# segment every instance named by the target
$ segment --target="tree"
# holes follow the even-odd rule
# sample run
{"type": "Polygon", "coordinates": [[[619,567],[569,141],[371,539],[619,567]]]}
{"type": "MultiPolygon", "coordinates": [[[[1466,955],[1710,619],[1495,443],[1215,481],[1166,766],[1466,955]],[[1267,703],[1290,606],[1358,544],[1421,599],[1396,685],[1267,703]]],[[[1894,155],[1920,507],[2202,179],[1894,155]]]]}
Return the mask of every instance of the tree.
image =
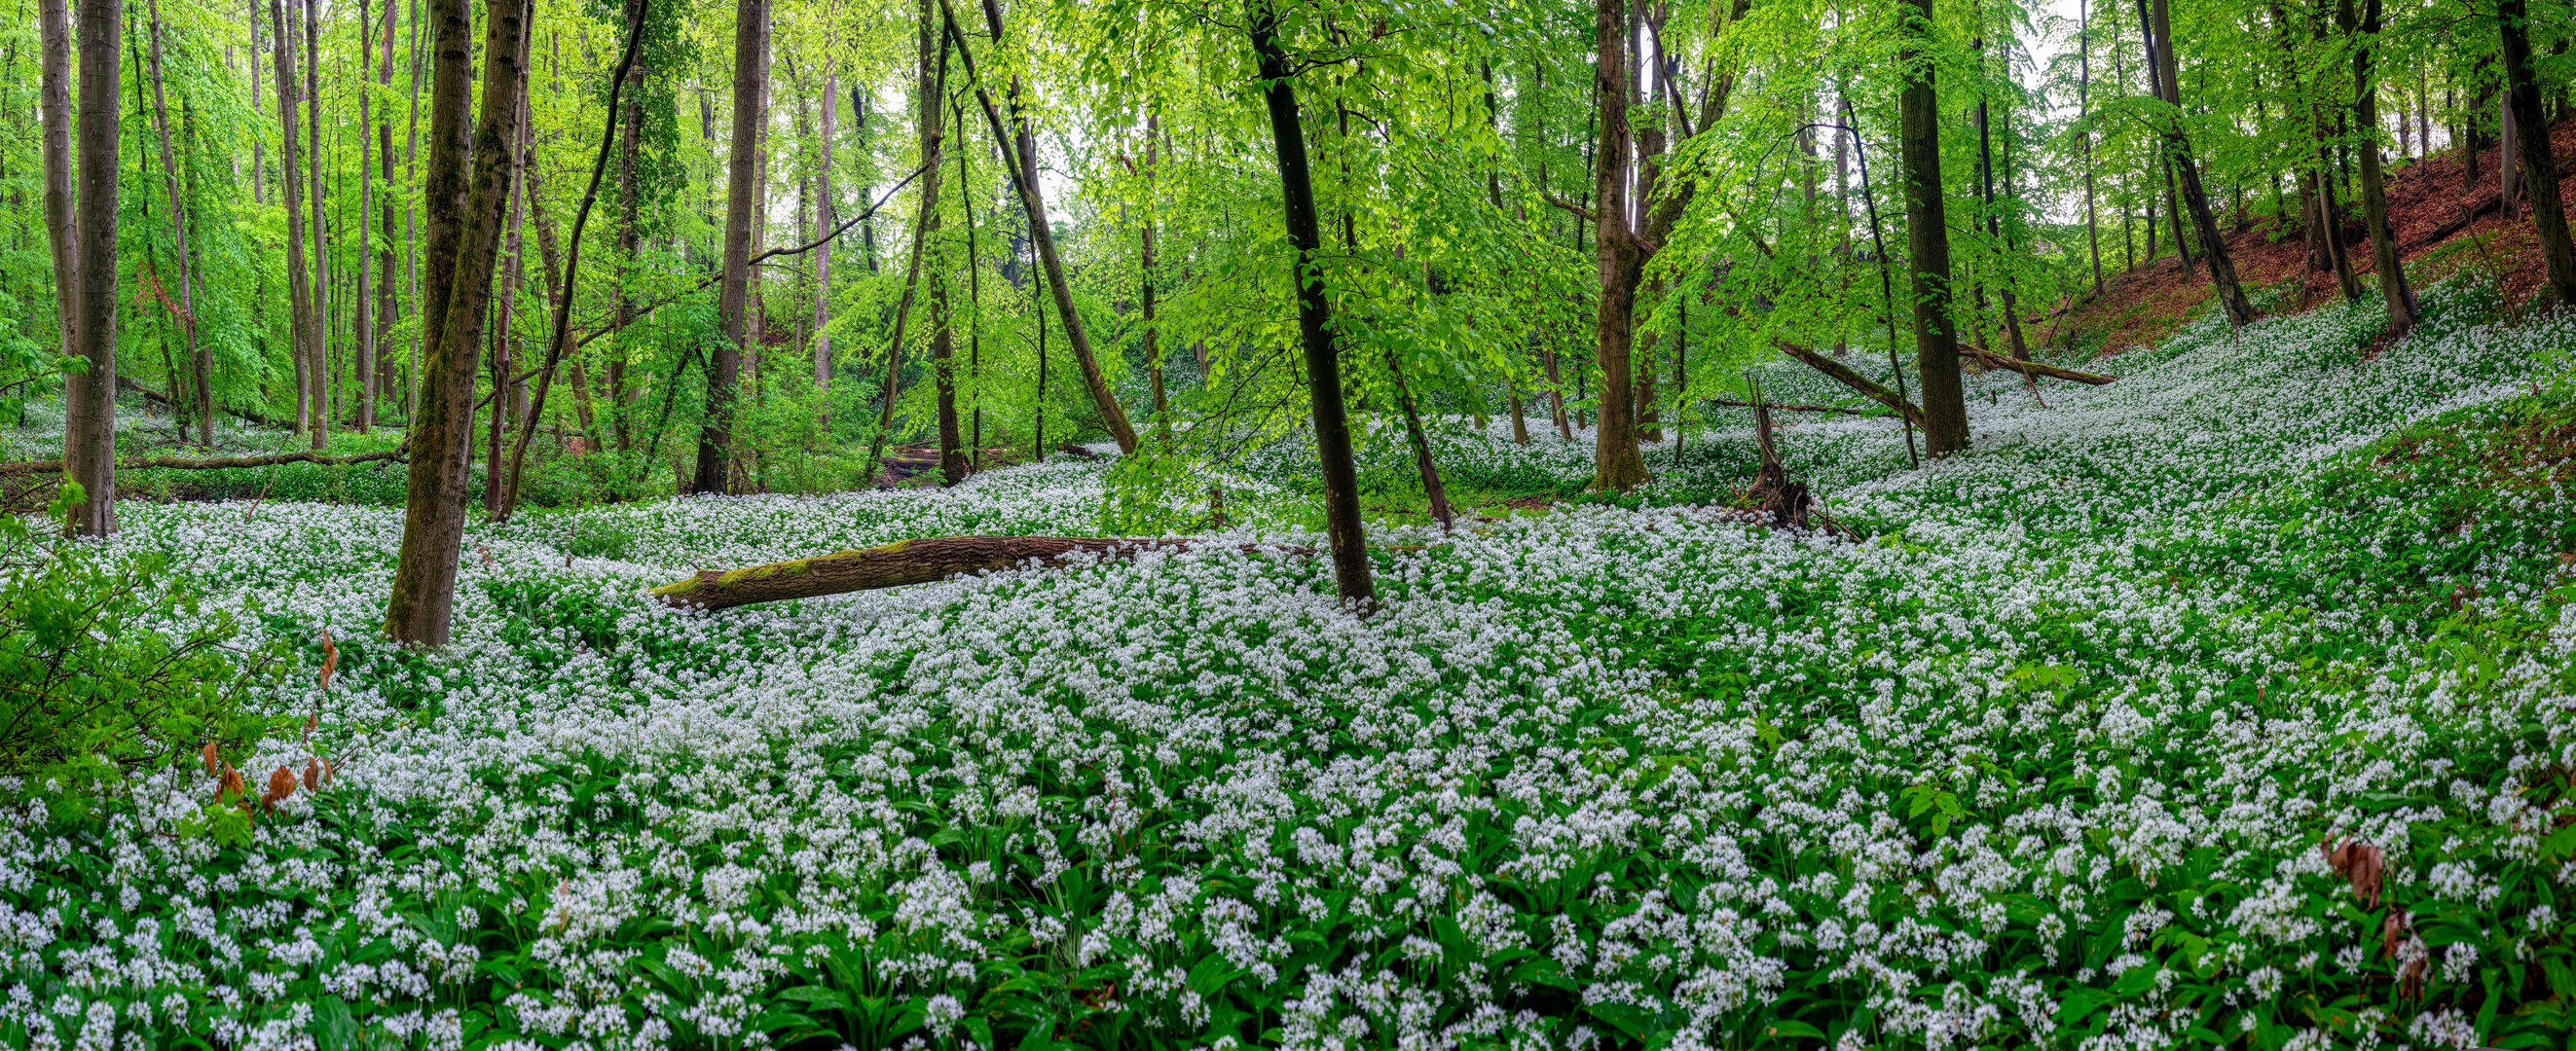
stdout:
{"type": "Polygon", "coordinates": [[[2531,219],[2540,243],[2551,295],[2560,304],[2576,304],[2576,245],[2572,243],[2550,145],[2549,124],[2543,117],[2540,89],[2533,72],[2526,0],[2499,0],[2498,20],[2507,86],[2506,104],[2525,133],[2519,136],[2520,156],[2528,177],[2531,219]]]}
{"type": "Polygon", "coordinates": [[[1358,499],[1356,467],[1342,391],[1339,353],[1317,262],[1323,247],[1302,125],[1287,57],[1278,40],[1279,17],[1271,0],[1254,0],[1249,28],[1271,130],[1281,186],[1285,225],[1295,257],[1298,323],[1324,491],[1326,517],[1338,592],[1344,602],[1364,608],[1376,600],[1358,499]]]}
{"type": "Polygon", "coordinates": [[[763,72],[768,30],[767,0],[736,0],[732,123],[722,278],[718,306],[724,342],[715,347],[707,377],[706,402],[692,489],[703,496],[727,493],[734,406],[747,330],[747,292],[758,180],[758,135],[762,119],[763,72]]]}
{"type": "Polygon", "coordinates": [[[68,528],[75,535],[104,536],[114,531],[116,342],[118,296],[119,102],[122,50],[118,39],[123,17],[121,0],[81,0],[77,30],[79,38],[78,197],[72,210],[74,222],[71,281],[64,285],[73,304],[72,346],[85,368],[67,384],[65,438],[66,479],[82,487],[81,499],[70,508],[68,528]]]}
{"type": "Polygon", "coordinates": [[[2257,316],[2243,291],[2208,199],[2183,121],[2179,73],[2172,42],[2167,0],[2152,0],[2148,36],[2150,55],[2150,82],[2166,107],[2159,118],[2166,162],[2179,189],[2183,207],[2189,211],[2202,249],[2201,253],[2223,309],[2233,327],[2252,323],[2257,316]]]}
{"type": "Polygon", "coordinates": [[[318,328],[313,317],[317,308],[311,297],[313,286],[307,274],[303,203],[304,183],[297,174],[298,134],[296,111],[298,90],[294,67],[294,34],[281,0],[269,0],[280,128],[280,185],[286,228],[286,273],[289,297],[290,354],[294,367],[296,394],[295,425],[300,432],[312,426],[316,411],[310,401],[313,385],[308,372],[319,356],[312,347],[318,328]]]}
{"type": "Polygon", "coordinates": [[[1901,57],[1904,78],[1900,91],[1900,160],[1905,184],[1909,250],[1912,260],[1914,312],[1927,452],[1936,457],[1967,448],[1969,443],[1958,343],[1951,315],[1951,264],[1942,183],[1935,76],[1931,58],[1932,0],[1909,0],[1901,57]]]}
{"type": "Polygon", "coordinates": [[[427,218],[423,318],[435,320],[424,337],[418,402],[409,438],[410,458],[404,526],[385,627],[388,637],[406,645],[437,648],[448,641],[469,486],[476,369],[515,162],[529,25],[525,0],[487,0],[479,117],[472,124],[470,168],[467,150],[473,21],[465,0],[430,0],[433,52],[430,146],[423,195],[427,218]]]}
{"type": "Polygon", "coordinates": [[[2357,150],[2365,218],[2372,242],[2374,260],[2389,321],[2388,334],[2392,337],[2404,334],[2415,320],[2415,298],[2406,275],[2390,221],[2378,142],[2377,86],[2372,76],[2373,52],[2378,42],[2383,0],[2366,0],[2365,12],[2356,24],[2352,0],[2339,0],[2339,18],[2346,33],[2355,35],[2352,62],[2355,89],[2354,124],[2363,131],[2357,150]]]}
{"type": "Polygon", "coordinates": [[[78,276],[78,252],[73,186],[71,78],[72,39],[66,0],[38,0],[42,57],[39,113],[42,126],[42,159],[45,187],[45,222],[56,284],[58,343],[62,355],[75,355],[74,339],[78,276]]]}

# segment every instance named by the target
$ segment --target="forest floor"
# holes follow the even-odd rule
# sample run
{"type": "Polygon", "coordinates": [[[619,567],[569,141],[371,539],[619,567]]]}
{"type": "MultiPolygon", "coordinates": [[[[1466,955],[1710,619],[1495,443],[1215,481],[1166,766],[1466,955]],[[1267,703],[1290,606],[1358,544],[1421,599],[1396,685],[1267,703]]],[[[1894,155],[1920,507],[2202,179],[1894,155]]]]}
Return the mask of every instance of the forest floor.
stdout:
{"type": "MultiPolygon", "coordinates": [[[[2464,180],[2462,152],[2449,148],[2390,169],[2388,184],[2391,218],[2403,258],[2418,289],[2467,268],[2482,268],[2502,275],[2507,302],[2517,308],[2529,303],[2546,282],[2536,236],[2528,219],[2505,220],[2497,210],[2500,148],[2491,145],[2480,154],[2474,180],[2464,180]]],[[[2070,316],[2032,320],[2043,331],[2052,324],[2064,344],[2093,347],[2099,356],[2161,342],[2214,299],[2205,268],[2185,265],[2160,236],[2161,257],[2121,273],[2117,229],[2106,226],[2102,237],[2107,278],[2102,295],[2079,301],[2070,316]]],[[[2278,294],[2271,309],[2296,313],[2311,310],[2339,298],[2333,272],[2310,272],[2300,234],[2265,221],[2234,227],[2227,238],[2232,259],[2248,289],[2272,289],[2278,294]]],[[[2565,200],[2576,201],[2576,119],[2555,125],[2551,138],[2565,200]]],[[[2344,231],[2353,265],[2369,282],[2377,272],[2365,228],[2355,219],[2344,231]]]]}
{"type": "MultiPolygon", "coordinates": [[[[2576,1009],[2576,314],[2514,314],[2501,287],[2468,274],[2427,289],[2417,331],[2377,352],[2378,309],[2332,302],[2232,333],[2205,316],[2122,356],[2120,381],[2098,388],[1970,376],[1974,448],[1917,471],[1890,419],[1829,416],[1783,428],[1781,453],[1860,540],[1766,529],[1723,507],[1753,462],[1742,420],[1653,451],[1659,479],[1633,499],[1536,506],[1528,494],[1580,494],[1592,436],[1527,444],[1452,424],[1437,451],[1476,520],[1445,536],[1413,519],[1400,433],[1362,433],[1363,487],[1393,517],[1371,527],[1382,607],[1363,619],[1340,605],[1321,559],[1257,547],[1315,545],[1312,450],[1286,443],[1181,491],[1112,500],[1106,462],[1067,457],[986,472],[952,489],[666,500],[533,513],[468,530],[452,647],[428,656],[378,642],[401,511],[307,500],[123,503],[117,551],[160,553],[203,617],[234,610],[279,663],[257,700],[285,729],[237,757],[254,782],[328,758],[336,775],[243,825],[192,761],[81,796],[0,805],[0,1043],[10,1046],[988,1048],[1627,1048],[2560,1046],[2576,1009]],[[1100,533],[1114,519],[1229,543],[711,614],[663,607],[640,592],[691,573],[932,535],[1100,533]],[[1210,521],[1205,482],[1226,488],[1225,526],[1210,521]]],[[[1763,378],[1781,400],[1831,400],[1830,380],[1788,363],[1763,378]]]]}

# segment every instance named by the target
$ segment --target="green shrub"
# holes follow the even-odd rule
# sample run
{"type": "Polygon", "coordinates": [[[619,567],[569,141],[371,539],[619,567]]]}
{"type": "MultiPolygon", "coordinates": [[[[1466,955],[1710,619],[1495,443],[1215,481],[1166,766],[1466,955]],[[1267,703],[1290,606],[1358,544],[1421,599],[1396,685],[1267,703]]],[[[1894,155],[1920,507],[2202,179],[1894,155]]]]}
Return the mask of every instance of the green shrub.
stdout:
{"type": "Polygon", "coordinates": [[[73,777],[184,759],[207,741],[232,744],[250,741],[262,731],[261,720],[239,704],[252,675],[266,663],[231,651],[238,629],[232,612],[204,609],[193,592],[165,585],[165,557],[156,553],[119,553],[95,543],[62,539],[18,516],[0,516],[0,774],[73,777]]]}

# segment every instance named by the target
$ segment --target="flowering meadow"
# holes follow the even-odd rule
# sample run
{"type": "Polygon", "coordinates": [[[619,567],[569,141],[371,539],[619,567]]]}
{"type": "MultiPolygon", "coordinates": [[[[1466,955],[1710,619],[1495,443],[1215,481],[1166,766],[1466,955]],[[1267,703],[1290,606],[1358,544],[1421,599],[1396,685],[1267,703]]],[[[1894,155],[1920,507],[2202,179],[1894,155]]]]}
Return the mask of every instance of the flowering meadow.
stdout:
{"type": "MultiPolygon", "coordinates": [[[[2214,321],[2105,364],[2123,378],[2097,389],[1972,377],[1973,451],[1912,471],[1892,419],[1807,416],[1780,432],[1781,453],[1855,538],[1772,530],[1677,492],[1750,472],[1746,424],[1715,423],[1639,499],[1373,530],[1384,605],[1365,619],[1338,607],[1322,560],[1243,544],[1307,545],[1291,465],[1239,478],[1226,544],[707,615],[660,606],[639,592],[691,573],[926,535],[1098,532],[1104,466],[1068,459],[986,473],[953,490],[660,501],[534,515],[468,533],[455,645],[426,657],[378,643],[400,511],[302,503],[128,504],[119,539],[287,654],[261,704],[291,725],[239,759],[255,780],[320,756],[331,772],[241,828],[211,818],[216,779],[193,764],[154,771],[85,801],[25,792],[0,825],[0,1044],[47,1048],[547,1047],[2082,1048],[2564,1047],[2576,1022],[2576,696],[2575,316],[2473,325],[2475,291],[2443,287],[2416,335],[2376,348],[2377,308],[2332,308],[2231,333],[2214,321]]],[[[1459,430],[1439,450],[1454,477],[1583,483],[1590,439],[1564,445],[1540,426],[1533,446],[1459,430]]]]}

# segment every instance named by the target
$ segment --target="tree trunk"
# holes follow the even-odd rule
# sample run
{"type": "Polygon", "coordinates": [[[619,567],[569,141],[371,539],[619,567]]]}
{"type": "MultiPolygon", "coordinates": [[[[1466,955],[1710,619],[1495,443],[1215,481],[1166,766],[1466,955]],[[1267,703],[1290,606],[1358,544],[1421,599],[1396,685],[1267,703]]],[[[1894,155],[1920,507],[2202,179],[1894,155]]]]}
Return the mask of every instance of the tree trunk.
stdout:
{"type": "Polygon", "coordinates": [[[931,118],[919,125],[922,181],[904,283],[898,300],[880,388],[881,406],[866,469],[872,479],[893,425],[895,404],[900,390],[900,366],[910,315],[920,284],[928,235],[937,227],[939,193],[944,179],[940,132],[944,130],[936,115],[937,100],[944,97],[948,54],[929,24],[920,26],[922,47],[940,47],[929,77],[916,87],[916,101],[931,107],[931,118]]]}
{"type": "Polygon", "coordinates": [[[2164,101],[2171,109],[2163,119],[2167,153],[2180,186],[2183,204],[2189,211],[2202,249],[2201,254],[2222,306],[2232,326],[2240,328],[2255,321],[2257,316],[2245,295],[2204,189],[2182,121],[2182,106],[2178,84],[2178,68],[2173,47],[2166,0],[2154,0],[2151,6],[2164,101]]]}
{"type": "Polygon", "coordinates": [[[716,347],[707,380],[706,408],[700,436],[692,490],[700,495],[722,495],[728,492],[734,405],[748,329],[747,318],[751,247],[756,206],[759,129],[763,120],[761,80],[767,43],[767,0],[737,0],[735,16],[736,39],[726,227],[719,306],[724,341],[716,347]]]}
{"type": "Polygon", "coordinates": [[[1140,235],[1140,302],[1143,331],[1142,346],[1157,428],[1168,439],[1170,430],[1169,410],[1157,315],[1156,262],[1154,199],[1159,113],[1149,105],[1146,120],[1144,164],[1140,172],[1145,182],[1142,229],[1140,235]]]}
{"type": "Polygon", "coordinates": [[[165,98],[162,53],[162,27],[156,0],[152,0],[149,19],[150,33],[147,55],[153,91],[154,116],[161,166],[166,177],[168,201],[174,240],[174,267],[179,286],[177,312],[197,390],[194,398],[200,444],[212,444],[211,354],[200,342],[193,304],[193,268],[188,245],[188,225],[179,172],[173,156],[165,98]]]}
{"type": "Polygon", "coordinates": [[[1366,608],[1376,600],[1356,485],[1356,467],[1343,399],[1337,347],[1318,261],[1321,251],[1320,230],[1300,117],[1287,58],[1276,36],[1279,15],[1271,0],[1256,0],[1249,33],[1258,62],[1282,187],[1286,230],[1294,252],[1299,325],[1323,483],[1327,524],[1338,591],[1343,601],[1366,608]]]}
{"type": "Polygon", "coordinates": [[[1597,0],[1595,7],[1597,149],[1594,194],[1596,276],[1599,283],[1596,317],[1596,360],[1601,373],[1596,436],[1594,489],[1624,493],[1647,480],[1635,426],[1631,360],[1634,343],[1634,299],[1645,261],[1630,224],[1628,200],[1633,142],[1629,121],[1633,72],[1629,61],[1636,31],[1624,0],[1597,0]]]}
{"type": "Polygon", "coordinates": [[[505,516],[509,485],[505,475],[505,444],[515,428],[524,439],[534,420],[524,419],[523,387],[518,379],[520,363],[515,352],[515,303],[521,282],[524,253],[523,234],[529,186],[525,180],[532,148],[526,115],[523,111],[511,178],[516,188],[509,207],[501,253],[498,300],[494,312],[490,368],[493,385],[486,451],[484,498],[485,515],[496,520],[505,516]]]}
{"type": "Polygon", "coordinates": [[[324,450],[331,421],[329,345],[329,275],[322,152],[324,147],[319,128],[318,66],[319,62],[317,10],[322,0],[299,0],[305,26],[305,104],[307,124],[307,176],[310,181],[311,232],[313,240],[313,284],[311,298],[308,374],[311,386],[308,434],[313,451],[324,450]]]}
{"type": "Polygon", "coordinates": [[[2364,130],[2359,159],[2365,219],[2372,240],[2374,260],[2389,321],[2388,336],[2401,336],[2412,326],[2416,305],[2391,225],[2376,134],[2379,126],[2372,62],[2381,27],[2382,0],[2365,0],[2365,12],[2356,25],[2352,0],[2340,0],[2339,15],[2347,34],[2357,34],[2352,60],[2356,96],[2354,106],[2355,125],[2364,130]]]}
{"type": "Polygon", "coordinates": [[[2079,162],[2083,169],[2085,182],[2085,210],[2094,295],[2100,296],[2104,282],[2096,203],[2096,181],[2093,159],[2093,136],[2089,106],[2089,14],[2085,0],[2079,0],[2079,80],[2078,84],[2079,106],[2078,132],[2081,137],[2079,162]]]}
{"type": "Polygon", "coordinates": [[[67,530],[77,536],[104,536],[114,531],[113,503],[115,496],[114,430],[118,291],[117,245],[119,173],[119,119],[121,0],[80,0],[77,30],[79,39],[78,188],[73,210],[76,243],[71,252],[76,276],[72,347],[88,368],[67,382],[65,448],[67,479],[82,485],[82,500],[71,507],[67,530]]]}
{"type": "MultiPolygon", "coordinates": [[[[304,450],[280,454],[201,458],[153,457],[127,461],[118,465],[120,470],[209,470],[251,468],[296,463],[312,463],[322,465],[344,465],[370,462],[403,460],[405,453],[401,449],[329,457],[304,450]]],[[[63,470],[64,462],[59,460],[0,463],[0,478],[56,473],[63,470]]]]}
{"type": "MultiPolygon", "coordinates": [[[[361,433],[377,421],[379,399],[392,396],[390,357],[381,344],[386,334],[393,332],[397,319],[394,242],[394,194],[389,193],[380,199],[376,342],[373,374],[366,379],[368,400],[362,404],[361,433]]],[[[384,12],[379,45],[377,91],[390,95],[396,10],[396,0],[383,0],[384,12]]],[[[390,188],[397,185],[392,146],[390,113],[387,119],[375,127],[378,177],[390,188]]]]}
{"type": "Polygon", "coordinates": [[[58,348],[66,357],[76,354],[74,335],[79,284],[78,271],[77,223],[74,214],[71,83],[73,77],[71,27],[65,0],[39,0],[42,68],[39,109],[42,128],[42,160],[45,184],[45,222],[54,271],[57,308],[58,348]]]}
{"type": "MultiPolygon", "coordinates": [[[[1030,232],[1067,338],[1092,399],[1106,427],[1123,452],[1132,452],[1138,443],[1133,427],[1116,399],[1090,343],[1085,327],[1076,309],[1046,212],[1042,188],[1039,183],[1035,143],[1028,117],[1020,110],[1020,82],[1015,75],[1009,88],[1014,120],[1018,124],[1016,160],[1012,167],[1013,184],[1025,207],[1030,232]]],[[[977,83],[978,98],[997,143],[1010,140],[987,87],[977,83]]],[[[949,0],[938,0],[971,80],[975,67],[949,0]]],[[[997,2],[985,0],[984,11],[991,37],[998,43],[1003,33],[997,2]]]]}
{"type": "Polygon", "coordinates": [[[458,560],[466,514],[477,361],[514,164],[529,21],[525,0],[488,0],[479,116],[472,130],[472,164],[467,163],[473,19],[464,0],[430,0],[434,45],[430,147],[423,195],[429,221],[423,320],[435,319],[424,339],[420,399],[409,434],[410,462],[404,531],[391,592],[385,632],[398,643],[420,647],[441,647],[449,640],[458,560]]]}
{"type": "Polygon", "coordinates": [[[290,357],[295,369],[296,395],[295,427],[300,433],[312,425],[311,383],[307,373],[314,355],[310,349],[315,328],[303,228],[303,182],[297,171],[298,136],[296,113],[298,81],[294,71],[294,35],[281,0],[270,0],[271,21],[277,30],[272,37],[280,119],[280,187],[286,227],[286,277],[289,295],[290,357]]]}
{"type": "MultiPolygon", "coordinates": [[[[815,249],[813,325],[813,379],[817,391],[828,391],[833,376],[829,329],[832,243],[827,239],[815,249]]],[[[816,235],[825,238],[835,227],[834,197],[831,176],[838,89],[837,71],[827,72],[820,102],[820,152],[816,183],[819,203],[816,213],[816,235]]]]}
{"type": "Polygon", "coordinates": [[[2499,17],[2509,106],[2527,130],[2519,151],[2528,177],[2532,220],[2543,255],[2551,295],[2560,305],[2576,305],[2576,244],[2572,244],[2547,124],[2542,115],[2540,89],[2533,72],[2525,0],[2500,0],[2499,17]]]}
{"type": "Polygon", "coordinates": [[[1950,315],[1951,266],[1939,154],[1937,99],[1929,46],[1932,24],[1932,0],[1910,0],[1901,60],[1907,73],[1900,92],[1900,156],[1906,191],[1909,248],[1913,263],[1914,314],[1927,449],[1935,457],[1966,449],[1969,443],[1958,342],[1950,315]]]}
{"type": "MultiPolygon", "coordinates": [[[[930,307],[933,323],[930,349],[939,457],[943,484],[952,486],[962,481],[967,471],[957,404],[954,368],[955,344],[949,275],[943,267],[934,267],[930,276],[930,307]]],[[[935,0],[920,0],[919,13],[921,78],[917,103],[917,124],[926,154],[947,149],[944,77],[932,68],[934,61],[945,67],[945,27],[934,8],[935,0]]],[[[926,229],[935,234],[943,218],[935,211],[929,215],[926,229]]],[[[970,187],[960,178],[959,193],[971,192],[970,187]]],[[[962,140],[958,145],[961,159],[964,155],[962,140]]]]}
{"type": "Polygon", "coordinates": [[[353,423],[361,435],[372,430],[374,392],[373,379],[375,351],[374,335],[369,324],[371,273],[369,214],[372,210],[372,182],[369,171],[373,158],[373,145],[367,134],[372,123],[370,93],[367,87],[372,61],[372,22],[368,17],[367,0],[359,0],[358,25],[360,34],[358,91],[360,164],[358,168],[359,202],[355,215],[356,245],[354,250],[357,260],[355,291],[351,306],[354,352],[352,378],[357,386],[353,423]]]}

